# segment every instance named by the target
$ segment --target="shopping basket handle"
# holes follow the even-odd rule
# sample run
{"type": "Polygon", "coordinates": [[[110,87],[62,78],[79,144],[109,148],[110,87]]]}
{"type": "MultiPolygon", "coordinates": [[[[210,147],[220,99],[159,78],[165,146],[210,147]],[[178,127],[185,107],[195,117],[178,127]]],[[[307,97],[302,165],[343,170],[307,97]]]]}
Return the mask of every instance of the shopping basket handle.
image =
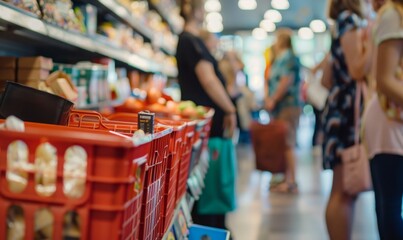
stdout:
{"type": "Polygon", "coordinates": [[[108,130],[108,129],[103,123],[104,118],[101,114],[95,111],[73,109],[73,110],[70,111],[68,122],[68,126],[73,127],[85,128],[96,129],[101,129],[108,130]]]}

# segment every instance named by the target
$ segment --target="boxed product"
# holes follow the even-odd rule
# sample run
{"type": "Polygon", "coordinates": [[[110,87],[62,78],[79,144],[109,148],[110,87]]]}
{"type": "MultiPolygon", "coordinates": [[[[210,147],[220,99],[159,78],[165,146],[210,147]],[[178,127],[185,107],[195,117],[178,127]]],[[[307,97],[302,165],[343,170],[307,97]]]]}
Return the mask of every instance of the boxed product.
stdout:
{"type": "Polygon", "coordinates": [[[19,68],[17,78],[18,82],[24,83],[30,81],[41,81],[46,80],[49,76],[49,70],[41,69],[23,69],[19,68]]]}
{"type": "Polygon", "coordinates": [[[15,57],[0,57],[0,69],[15,69],[17,66],[17,58],[15,57]]]}
{"type": "Polygon", "coordinates": [[[46,83],[48,87],[50,87],[55,94],[65,98],[71,101],[73,101],[77,100],[78,95],[74,85],[69,77],[66,73],[59,71],[53,73],[46,79],[46,83]]]}
{"type": "Polygon", "coordinates": [[[16,77],[16,73],[15,69],[9,68],[10,69],[6,69],[0,68],[0,81],[15,81],[16,77]]]}
{"type": "Polygon", "coordinates": [[[18,59],[18,65],[19,69],[36,69],[51,70],[53,67],[53,61],[52,59],[41,56],[36,56],[38,57],[22,57],[18,59]]]}

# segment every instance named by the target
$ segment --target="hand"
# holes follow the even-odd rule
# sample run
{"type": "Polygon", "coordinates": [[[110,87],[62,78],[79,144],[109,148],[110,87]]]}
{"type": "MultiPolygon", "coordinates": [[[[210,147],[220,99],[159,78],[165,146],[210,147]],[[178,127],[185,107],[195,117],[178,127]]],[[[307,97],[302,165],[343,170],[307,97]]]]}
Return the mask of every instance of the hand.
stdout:
{"type": "Polygon", "coordinates": [[[234,113],[226,114],[224,117],[223,125],[224,131],[224,137],[228,138],[232,138],[233,135],[237,124],[237,121],[235,111],[234,113]]]}
{"type": "Polygon", "coordinates": [[[265,99],[265,109],[268,111],[272,111],[275,107],[276,103],[272,98],[269,97],[265,99]]]}

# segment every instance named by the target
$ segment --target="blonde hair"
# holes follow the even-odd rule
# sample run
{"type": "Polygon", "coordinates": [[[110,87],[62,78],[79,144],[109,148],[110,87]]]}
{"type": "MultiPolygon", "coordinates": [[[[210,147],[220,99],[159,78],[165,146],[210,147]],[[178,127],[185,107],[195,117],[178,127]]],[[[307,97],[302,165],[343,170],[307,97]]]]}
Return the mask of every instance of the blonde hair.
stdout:
{"type": "Polygon", "coordinates": [[[338,17],[340,13],[346,10],[348,10],[356,14],[360,17],[362,18],[364,14],[363,15],[362,8],[362,0],[331,0],[329,3],[329,8],[328,13],[329,17],[333,20],[337,20],[338,17]]]}

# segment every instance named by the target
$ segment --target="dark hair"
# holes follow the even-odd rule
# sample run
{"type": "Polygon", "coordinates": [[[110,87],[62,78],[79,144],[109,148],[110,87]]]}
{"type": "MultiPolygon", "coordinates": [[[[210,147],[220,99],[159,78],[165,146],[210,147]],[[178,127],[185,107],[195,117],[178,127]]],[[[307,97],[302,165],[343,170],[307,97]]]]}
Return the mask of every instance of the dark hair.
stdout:
{"type": "Polygon", "coordinates": [[[349,10],[357,15],[362,18],[363,17],[362,6],[362,0],[330,0],[329,9],[329,17],[334,20],[336,20],[341,12],[346,11],[344,10],[349,10]]]}
{"type": "Polygon", "coordinates": [[[200,8],[204,6],[204,0],[180,0],[180,16],[184,18],[185,21],[187,21],[191,19],[194,14],[195,10],[200,8]]]}

